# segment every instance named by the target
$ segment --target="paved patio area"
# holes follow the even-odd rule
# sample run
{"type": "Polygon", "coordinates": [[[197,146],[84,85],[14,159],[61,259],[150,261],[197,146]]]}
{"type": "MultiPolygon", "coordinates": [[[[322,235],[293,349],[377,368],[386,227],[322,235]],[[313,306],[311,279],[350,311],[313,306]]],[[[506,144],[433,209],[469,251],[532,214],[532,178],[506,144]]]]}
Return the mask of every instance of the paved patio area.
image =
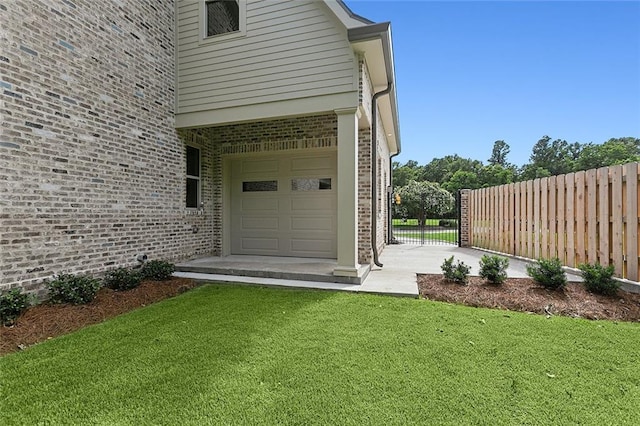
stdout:
{"type": "MultiPolygon", "coordinates": [[[[244,283],[251,285],[260,285],[362,292],[417,297],[418,293],[416,274],[421,273],[441,274],[440,266],[447,257],[453,256],[470,266],[472,275],[477,275],[479,270],[478,262],[486,252],[480,250],[450,246],[422,246],[401,244],[387,246],[380,257],[383,267],[373,266],[362,284],[356,284],[329,282],[335,264],[335,260],[290,258],[277,258],[257,256],[229,256],[222,258],[203,258],[184,263],[178,266],[191,265],[190,272],[177,272],[173,275],[205,281],[244,283]],[[246,272],[255,276],[245,276],[246,272]]],[[[527,277],[525,267],[526,261],[510,258],[508,277],[527,277]]],[[[579,275],[568,274],[569,281],[580,281],[579,275]]]]}

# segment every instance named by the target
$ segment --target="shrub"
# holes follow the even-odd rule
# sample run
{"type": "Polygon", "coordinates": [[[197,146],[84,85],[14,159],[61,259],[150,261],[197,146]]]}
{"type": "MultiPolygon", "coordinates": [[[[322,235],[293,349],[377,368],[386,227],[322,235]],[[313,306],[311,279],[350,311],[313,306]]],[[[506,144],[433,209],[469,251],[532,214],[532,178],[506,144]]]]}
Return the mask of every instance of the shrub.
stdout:
{"type": "Polygon", "coordinates": [[[558,258],[548,260],[544,259],[539,260],[534,264],[526,265],[527,274],[540,284],[549,289],[562,289],[566,286],[567,280],[566,275],[558,258]]]}
{"type": "Polygon", "coordinates": [[[166,280],[170,278],[172,274],[175,270],[175,266],[169,262],[157,260],[153,260],[144,264],[142,268],[142,274],[144,278],[153,280],[157,281],[166,280]]]}
{"type": "Polygon", "coordinates": [[[593,293],[608,295],[615,295],[620,287],[620,283],[612,278],[614,273],[614,266],[612,265],[605,267],[597,263],[592,265],[586,263],[578,266],[582,273],[583,283],[587,290],[593,293]]]}
{"type": "Polygon", "coordinates": [[[28,295],[24,293],[23,294],[21,289],[17,288],[0,294],[0,322],[4,325],[12,325],[15,321],[27,308],[29,306],[28,295]]]}
{"type": "Polygon", "coordinates": [[[461,284],[466,284],[468,280],[468,276],[470,272],[470,267],[463,262],[459,261],[454,265],[454,256],[449,257],[451,258],[445,260],[441,267],[444,276],[447,280],[455,282],[461,284]]]}
{"type": "Polygon", "coordinates": [[[53,303],[62,303],[83,304],[91,302],[94,298],[100,286],[100,282],[96,279],[86,275],[80,275],[76,276],[69,274],[61,274],[54,277],[53,281],[47,283],[50,299],[53,303]]]}
{"type": "Polygon", "coordinates": [[[490,283],[500,285],[507,279],[507,274],[506,270],[509,264],[509,260],[504,257],[493,255],[483,255],[479,263],[480,267],[479,276],[489,281],[490,283]]]}
{"type": "Polygon", "coordinates": [[[127,290],[135,288],[140,285],[142,278],[140,272],[125,268],[119,268],[107,273],[104,278],[104,285],[112,289],[119,291],[127,290]]]}

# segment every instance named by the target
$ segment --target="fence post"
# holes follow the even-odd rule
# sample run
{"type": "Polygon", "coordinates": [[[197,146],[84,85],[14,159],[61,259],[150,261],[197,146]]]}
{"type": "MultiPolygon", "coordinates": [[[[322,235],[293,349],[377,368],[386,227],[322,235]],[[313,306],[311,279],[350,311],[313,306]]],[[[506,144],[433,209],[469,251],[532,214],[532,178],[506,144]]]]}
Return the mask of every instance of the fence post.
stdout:
{"type": "Polygon", "coordinates": [[[471,217],[470,210],[469,212],[470,204],[469,200],[471,192],[471,189],[460,189],[458,195],[458,247],[470,247],[471,217]]]}

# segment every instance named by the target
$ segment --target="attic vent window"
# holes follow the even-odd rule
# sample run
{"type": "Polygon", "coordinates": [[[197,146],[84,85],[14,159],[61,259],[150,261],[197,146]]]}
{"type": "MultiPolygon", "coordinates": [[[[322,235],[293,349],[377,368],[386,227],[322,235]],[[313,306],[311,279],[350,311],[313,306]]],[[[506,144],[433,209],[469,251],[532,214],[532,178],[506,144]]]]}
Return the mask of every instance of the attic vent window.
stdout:
{"type": "Polygon", "coordinates": [[[236,32],[240,30],[240,17],[239,6],[237,0],[214,0],[205,2],[206,10],[206,36],[209,37],[232,32],[236,32]]]}

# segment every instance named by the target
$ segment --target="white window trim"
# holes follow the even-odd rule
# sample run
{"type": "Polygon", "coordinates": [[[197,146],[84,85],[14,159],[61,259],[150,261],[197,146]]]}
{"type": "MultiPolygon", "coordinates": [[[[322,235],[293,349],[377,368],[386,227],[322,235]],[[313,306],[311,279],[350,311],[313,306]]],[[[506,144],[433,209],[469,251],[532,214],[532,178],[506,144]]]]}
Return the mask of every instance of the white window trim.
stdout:
{"type": "Polygon", "coordinates": [[[185,192],[186,190],[186,181],[189,179],[193,179],[197,180],[198,185],[196,207],[186,207],[187,198],[188,194],[185,193],[184,205],[186,209],[191,211],[200,210],[202,203],[202,150],[200,146],[193,144],[187,144],[187,146],[198,150],[199,158],[198,165],[199,163],[199,176],[195,176],[187,174],[188,166],[186,163],[188,157],[186,154],[187,148],[185,148],[185,192]]]}
{"type": "Polygon", "coordinates": [[[201,0],[199,10],[200,14],[199,25],[199,35],[200,33],[199,42],[201,44],[209,44],[227,41],[232,39],[246,36],[246,0],[235,0],[238,2],[239,14],[239,30],[237,31],[211,36],[207,36],[207,19],[206,4],[207,0],[201,0]]]}

